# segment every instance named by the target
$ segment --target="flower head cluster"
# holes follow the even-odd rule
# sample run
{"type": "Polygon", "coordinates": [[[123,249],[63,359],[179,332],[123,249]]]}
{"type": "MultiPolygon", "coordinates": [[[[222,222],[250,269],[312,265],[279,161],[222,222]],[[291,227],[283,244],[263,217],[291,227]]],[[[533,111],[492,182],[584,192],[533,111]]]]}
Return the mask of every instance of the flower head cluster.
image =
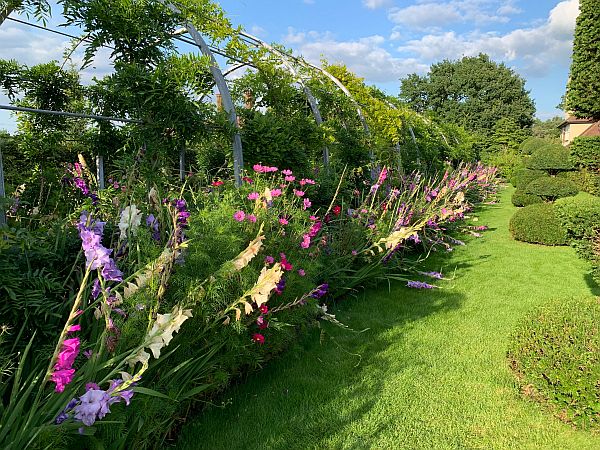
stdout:
{"type": "Polygon", "coordinates": [[[437,286],[432,285],[425,282],[415,281],[408,281],[407,283],[407,287],[418,289],[433,289],[437,287],[437,286]]]}
{"type": "Polygon", "coordinates": [[[326,295],[329,289],[329,285],[326,283],[324,283],[316,287],[310,295],[312,298],[319,299],[326,295]]]}
{"type": "Polygon", "coordinates": [[[75,371],[72,367],[80,349],[80,339],[76,337],[64,340],[57,358],[56,363],[50,376],[50,380],[55,383],[55,392],[63,392],[66,385],[72,381],[75,371]]]}
{"type": "Polygon", "coordinates": [[[125,207],[121,213],[120,220],[118,226],[120,230],[120,239],[124,239],[127,238],[128,230],[133,234],[135,234],[140,224],[141,224],[142,214],[140,210],[138,210],[136,205],[132,203],[132,205],[125,207]]]}
{"type": "Polygon", "coordinates": [[[106,391],[99,388],[97,384],[89,382],[86,386],[86,393],[77,399],[72,399],[58,416],[55,421],[57,425],[67,420],[71,417],[82,422],[85,426],[92,426],[96,421],[105,417],[110,411],[110,405],[124,401],[128,406],[133,395],[133,390],[122,389],[123,379],[110,380],[110,386],[106,391]]]}
{"type": "Polygon", "coordinates": [[[279,168],[275,167],[264,166],[260,164],[256,164],[254,165],[253,166],[253,170],[258,173],[262,173],[277,172],[279,168]]]}

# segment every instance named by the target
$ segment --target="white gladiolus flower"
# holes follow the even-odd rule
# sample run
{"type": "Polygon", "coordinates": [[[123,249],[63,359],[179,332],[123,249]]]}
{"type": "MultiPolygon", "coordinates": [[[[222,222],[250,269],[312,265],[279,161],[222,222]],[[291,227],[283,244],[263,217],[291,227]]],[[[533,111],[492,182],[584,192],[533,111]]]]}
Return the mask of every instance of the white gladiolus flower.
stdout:
{"type": "Polygon", "coordinates": [[[138,210],[136,205],[132,203],[132,205],[125,207],[121,214],[120,222],[119,222],[118,226],[120,230],[120,239],[125,239],[127,236],[127,230],[130,229],[131,233],[135,234],[141,222],[142,214],[140,210],[138,210]]]}

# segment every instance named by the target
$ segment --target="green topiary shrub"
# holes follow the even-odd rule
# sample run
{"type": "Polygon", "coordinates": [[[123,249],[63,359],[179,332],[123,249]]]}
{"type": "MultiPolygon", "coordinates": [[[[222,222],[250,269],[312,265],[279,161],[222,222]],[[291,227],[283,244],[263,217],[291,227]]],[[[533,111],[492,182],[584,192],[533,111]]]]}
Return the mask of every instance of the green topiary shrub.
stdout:
{"type": "Polygon", "coordinates": [[[513,176],[511,179],[511,182],[516,189],[521,190],[525,188],[530,182],[538,178],[543,177],[548,177],[547,173],[541,170],[534,170],[525,168],[521,168],[514,171],[513,176]]]}
{"type": "Polygon", "coordinates": [[[511,200],[514,206],[521,207],[527,206],[532,204],[541,203],[544,201],[542,198],[536,195],[527,194],[522,190],[516,190],[513,194],[511,200]]]}
{"type": "Polygon", "coordinates": [[[543,170],[553,174],[557,173],[561,171],[574,169],[570,159],[569,151],[559,144],[549,144],[540,148],[534,152],[527,162],[527,167],[531,169],[543,170]]]}
{"type": "Polygon", "coordinates": [[[537,137],[529,137],[520,144],[519,149],[520,153],[524,155],[530,155],[540,148],[550,143],[548,140],[537,137]]]}
{"type": "Polygon", "coordinates": [[[593,251],[594,245],[594,240],[600,230],[600,197],[593,196],[586,193],[582,193],[574,197],[565,198],[558,200],[555,204],[555,213],[562,226],[566,232],[567,239],[578,251],[583,258],[594,260],[597,258],[593,251]]]}
{"type": "Polygon", "coordinates": [[[532,181],[525,187],[524,192],[531,195],[536,195],[547,201],[553,201],[559,198],[567,197],[576,195],[578,192],[577,186],[571,181],[565,178],[557,177],[541,177],[532,181]]]}
{"type": "Polygon", "coordinates": [[[600,137],[581,137],[581,136],[574,139],[569,148],[570,151],[571,161],[574,166],[578,168],[585,168],[595,170],[600,169],[600,137]]]}
{"type": "Polygon", "coordinates": [[[527,206],[517,211],[510,220],[509,228],[514,239],[525,242],[542,244],[547,245],[566,245],[566,234],[554,212],[553,204],[545,203],[540,203],[527,206]]]}
{"type": "Polygon", "coordinates": [[[598,389],[598,380],[600,380],[600,334],[597,329],[600,318],[600,303],[596,297],[588,298],[561,299],[539,308],[525,319],[512,337],[508,353],[509,362],[516,374],[522,393],[531,399],[544,403],[561,419],[585,429],[598,429],[600,424],[600,393],[598,389]]]}

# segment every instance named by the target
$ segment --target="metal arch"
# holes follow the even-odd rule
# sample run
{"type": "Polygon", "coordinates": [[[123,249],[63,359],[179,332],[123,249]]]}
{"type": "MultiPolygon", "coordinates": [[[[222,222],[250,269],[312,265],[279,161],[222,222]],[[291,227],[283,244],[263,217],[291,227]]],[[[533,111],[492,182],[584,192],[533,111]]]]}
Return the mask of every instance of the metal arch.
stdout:
{"type": "MultiPolygon", "coordinates": [[[[295,67],[289,62],[289,56],[260,39],[246,32],[239,32],[240,35],[252,40],[270,52],[279,56],[282,63],[295,79],[300,83],[311,108],[312,114],[318,126],[322,125],[323,121],[316,99],[308,86],[307,86],[299,75],[295,67]]],[[[328,148],[324,146],[323,153],[323,160],[326,167],[329,163],[330,156],[328,148]]]]}
{"type": "MultiPolygon", "coordinates": [[[[212,51],[192,23],[186,20],[183,24],[188,31],[194,42],[198,47],[202,53],[210,58],[210,70],[222,98],[224,110],[229,114],[229,120],[236,130],[233,137],[233,148],[234,170],[235,184],[237,187],[241,186],[241,178],[243,167],[243,152],[238,120],[232,98],[223,74],[221,71],[212,51]]],[[[179,15],[182,14],[181,10],[171,3],[166,0],[158,0],[174,13],[179,15]]]]}

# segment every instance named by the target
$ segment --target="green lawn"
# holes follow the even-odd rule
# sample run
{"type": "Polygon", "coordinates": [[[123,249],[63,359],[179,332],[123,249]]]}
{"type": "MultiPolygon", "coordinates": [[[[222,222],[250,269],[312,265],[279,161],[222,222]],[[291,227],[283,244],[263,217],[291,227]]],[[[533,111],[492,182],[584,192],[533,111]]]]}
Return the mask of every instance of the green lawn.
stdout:
{"type": "Polygon", "coordinates": [[[467,246],[458,248],[444,263],[431,261],[430,269],[443,269],[448,275],[456,269],[455,280],[443,283],[446,289],[433,291],[417,291],[398,285],[365,292],[343,301],[336,312],[339,319],[355,329],[370,329],[361,334],[344,331],[326,323],[323,339],[315,328],[283,356],[226,393],[227,407],[210,409],[183,428],[178,449],[265,449],[324,448],[441,449],[445,448],[520,449],[600,449],[600,437],[575,430],[560,422],[538,405],[520,398],[507,363],[506,354],[510,333],[529,310],[551,298],[590,294],[593,290],[586,280],[587,266],[571,248],[538,246],[512,241],[508,231],[508,222],[515,209],[510,203],[511,187],[502,192],[500,204],[483,209],[478,223],[491,226],[481,239],[471,239],[467,246]]]}

